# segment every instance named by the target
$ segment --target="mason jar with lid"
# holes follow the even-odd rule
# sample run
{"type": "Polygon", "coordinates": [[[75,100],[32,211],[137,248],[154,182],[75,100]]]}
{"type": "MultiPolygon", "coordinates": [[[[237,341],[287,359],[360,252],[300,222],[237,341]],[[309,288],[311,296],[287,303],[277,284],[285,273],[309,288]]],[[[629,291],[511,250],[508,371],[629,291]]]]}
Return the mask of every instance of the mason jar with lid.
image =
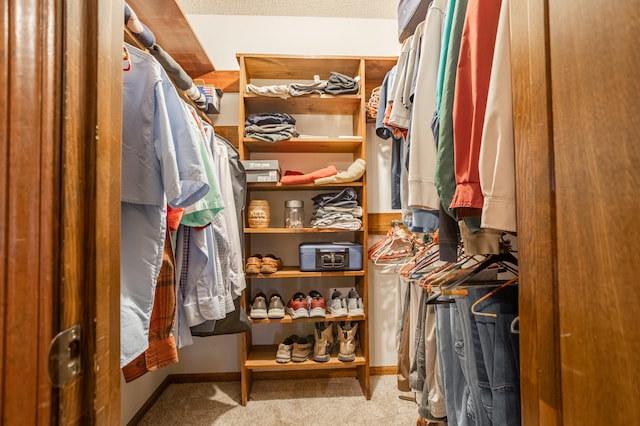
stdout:
{"type": "Polygon", "coordinates": [[[285,200],[284,221],[284,228],[304,228],[304,202],[300,200],[285,200]]]}

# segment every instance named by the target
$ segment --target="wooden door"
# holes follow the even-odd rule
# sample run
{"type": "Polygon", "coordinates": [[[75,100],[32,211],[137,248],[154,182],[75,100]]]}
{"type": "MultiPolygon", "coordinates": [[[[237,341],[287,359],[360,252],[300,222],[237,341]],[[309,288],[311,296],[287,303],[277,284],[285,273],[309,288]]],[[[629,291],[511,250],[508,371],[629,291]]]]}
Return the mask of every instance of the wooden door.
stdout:
{"type": "Polygon", "coordinates": [[[640,143],[640,103],[638,99],[640,59],[640,6],[637,1],[627,0],[605,4],[595,1],[512,1],[512,53],[517,166],[518,226],[521,267],[521,370],[523,425],[621,425],[640,424],[640,368],[640,331],[634,314],[640,301],[640,286],[635,282],[640,274],[640,236],[634,219],[640,214],[640,143]]]}
{"type": "Polygon", "coordinates": [[[3,116],[0,150],[0,278],[0,328],[2,332],[0,424],[119,424],[119,206],[121,107],[122,2],[101,0],[85,2],[20,0],[3,4],[2,75],[3,88],[0,112],[3,116]],[[75,323],[82,327],[82,374],[62,388],[53,388],[48,378],[48,351],[52,336],[75,323]]]}
{"type": "Polygon", "coordinates": [[[558,300],[563,420],[566,425],[606,424],[611,425],[640,424],[640,329],[637,312],[640,302],[640,233],[637,220],[640,214],[640,68],[640,3],[634,0],[623,0],[604,4],[594,0],[575,2],[549,0],[549,33],[552,97],[553,147],[556,205],[558,300]]]}

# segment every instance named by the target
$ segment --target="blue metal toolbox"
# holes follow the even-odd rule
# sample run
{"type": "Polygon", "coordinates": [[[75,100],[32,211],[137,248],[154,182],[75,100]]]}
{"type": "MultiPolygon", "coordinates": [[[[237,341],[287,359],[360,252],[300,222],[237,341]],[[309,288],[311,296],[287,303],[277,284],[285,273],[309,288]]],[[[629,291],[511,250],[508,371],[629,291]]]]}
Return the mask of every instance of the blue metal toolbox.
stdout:
{"type": "Polygon", "coordinates": [[[349,242],[330,242],[328,243],[303,243],[299,245],[300,270],[304,272],[321,271],[361,270],[363,265],[363,248],[360,244],[349,242]]]}

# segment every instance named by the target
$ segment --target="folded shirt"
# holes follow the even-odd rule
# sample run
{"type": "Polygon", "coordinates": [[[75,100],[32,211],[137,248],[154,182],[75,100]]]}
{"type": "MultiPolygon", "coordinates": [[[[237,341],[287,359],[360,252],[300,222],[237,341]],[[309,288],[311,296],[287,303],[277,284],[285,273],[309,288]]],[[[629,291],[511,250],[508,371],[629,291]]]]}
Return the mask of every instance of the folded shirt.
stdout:
{"type": "Polygon", "coordinates": [[[268,113],[250,114],[245,120],[245,126],[257,125],[259,126],[273,124],[295,124],[296,122],[294,118],[290,115],[286,113],[276,112],[270,112],[268,113]]]}
{"type": "Polygon", "coordinates": [[[326,86],[325,93],[332,94],[357,94],[359,89],[358,78],[352,78],[338,72],[332,71],[328,80],[327,88],[326,86]]]}
{"type": "Polygon", "coordinates": [[[281,182],[283,185],[300,184],[305,184],[314,182],[314,180],[319,178],[334,175],[339,172],[334,166],[330,165],[328,167],[316,170],[310,173],[302,174],[298,172],[293,172],[287,171],[283,177],[282,175],[281,182]]]}
{"type": "Polygon", "coordinates": [[[357,198],[357,194],[354,188],[348,187],[337,193],[327,193],[319,194],[312,198],[314,204],[314,208],[322,207],[330,205],[350,208],[358,206],[357,198]]]}
{"type": "Polygon", "coordinates": [[[335,214],[311,219],[310,223],[311,227],[316,228],[336,228],[350,230],[354,231],[360,229],[362,225],[362,220],[355,218],[351,215],[342,213],[337,213],[335,214]]]}
{"type": "Polygon", "coordinates": [[[253,84],[247,84],[245,88],[247,93],[270,97],[279,97],[285,99],[289,97],[289,85],[275,85],[261,86],[257,86],[253,84]]]}
{"type": "Polygon", "coordinates": [[[350,214],[355,217],[362,217],[363,213],[363,210],[361,206],[351,207],[327,206],[323,207],[318,207],[313,213],[314,217],[320,217],[331,214],[336,213],[345,213],[350,214]]]}

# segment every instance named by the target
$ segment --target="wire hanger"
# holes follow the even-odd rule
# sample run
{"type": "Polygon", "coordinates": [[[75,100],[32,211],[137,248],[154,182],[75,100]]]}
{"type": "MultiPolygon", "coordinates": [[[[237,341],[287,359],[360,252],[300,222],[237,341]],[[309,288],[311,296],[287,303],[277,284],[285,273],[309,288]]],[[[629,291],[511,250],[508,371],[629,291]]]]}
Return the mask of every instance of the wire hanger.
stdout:
{"type": "Polygon", "coordinates": [[[493,313],[488,313],[477,311],[475,310],[476,306],[493,295],[501,290],[507,286],[512,284],[518,281],[519,279],[518,277],[514,277],[500,285],[481,297],[472,304],[471,308],[471,312],[475,315],[491,317],[497,317],[497,314],[493,313]]]}

